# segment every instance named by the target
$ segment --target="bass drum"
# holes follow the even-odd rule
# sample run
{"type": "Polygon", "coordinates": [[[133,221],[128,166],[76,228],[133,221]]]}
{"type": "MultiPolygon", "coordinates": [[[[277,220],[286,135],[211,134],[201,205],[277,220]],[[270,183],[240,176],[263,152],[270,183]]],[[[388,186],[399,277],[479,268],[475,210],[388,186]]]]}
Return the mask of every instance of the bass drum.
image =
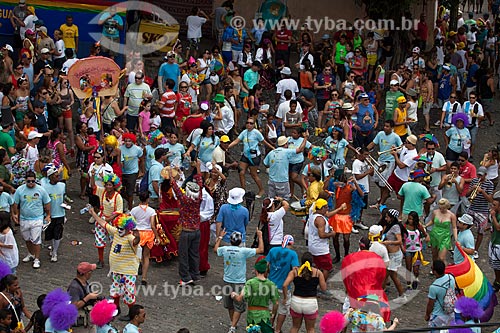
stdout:
{"type": "Polygon", "coordinates": [[[292,215],[299,217],[303,217],[307,215],[306,208],[304,205],[303,207],[299,201],[295,201],[297,202],[292,202],[290,205],[290,211],[292,215]]]}

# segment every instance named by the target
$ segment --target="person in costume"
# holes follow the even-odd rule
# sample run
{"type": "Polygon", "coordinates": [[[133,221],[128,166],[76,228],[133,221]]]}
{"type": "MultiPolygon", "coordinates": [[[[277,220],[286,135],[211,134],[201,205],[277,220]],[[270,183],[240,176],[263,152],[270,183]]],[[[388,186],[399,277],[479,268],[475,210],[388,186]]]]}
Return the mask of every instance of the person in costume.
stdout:
{"type": "Polygon", "coordinates": [[[422,242],[424,239],[428,240],[428,235],[423,226],[420,222],[418,212],[412,211],[408,214],[405,226],[408,234],[404,238],[405,255],[406,273],[407,290],[417,290],[419,281],[419,275],[420,265],[428,265],[428,262],[424,260],[422,252],[423,246],[422,242]]]}
{"type": "Polygon", "coordinates": [[[427,228],[433,225],[433,227],[430,233],[430,242],[432,250],[433,260],[439,259],[446,263],[447,253],[451,248],[451,235],[456,243],[457,239],[457,234],[456,215],[449,210],[449,203],[447,199],[441,198],[438,203],[438,208],[431,213],[431,220],[424,226],[427,228]]]}
{"type": "Polygon", "coordinates": [[[118,314],[118,310],[116,306],[113,301],[109,300],[102,300],[95,304],[90,313],[90,318],[92,323],[96,325],[96,333],[117,333],[119,332],[111,323],[114,317],[118,314]]]}
{"type": "Polygon", "coordinates": [[[22,320],[23,314],[30,319],[31,314],[26,307],[24,302],[23,293],[19,285],[19,281],[16,275],[11,274],[11,268],[5,263],[0,261],[0,309],[7,309],[12,315],[12,321],[10,327],[13,330],[17,328],[23,328],[22,320]]]}
{"type": "MultiPolygon", "coordinates": [[[[123,200],[119,192],[121,185],[120,179],[114,174],[106,174],[103,178],[104,188],[96,187],[96,194],[99,198],[100,205],[99,212],[99,216],[107,222],[112,222],[119,214],[123,213],[123,200]]],[[[95,246],[98,250],[98,257],[97,268],[100,269],[104,267],[104,248],[106,247],[108,234],[107,234],[106,229],[95,222],[95,246]]]]}
{"type": "Polygon", "coordinates": [[[109,259],[111,276],[113,282],[110,288],[110,295],[114,300],[115,305],[119,308],[120,298],[124,296],[124,302],[129,308],[136,303],[136,279],[140,261],[137,255],[137,251],[140,241],[140,237],[139,232],[136,228],[136,221],[132,216],[124,214],[119,214],[112,220],[113,225],[99,216],[92,208],[89,211],[99,225],[107,231],[113,237],[109,259]]]}
{"type": "Polygon", "coordinates": [[[448,129],[445,133],[444,140],[447,147],[446,150],[445,157],[449,168],[452,162],[456,162],[459,158],[460,154],[464,151],[468,152],[471,144],[471,135],[467,127],[470,124],[466,115],[462,113],[458,113],[453,116],[452,120],[453,126],[448,129]]]}
{"type": "Polygon", "coordinates": [[[121,161],[121,151],[118,147],[118,139],[113,135],[109,135],[104,138],[104,150],[105,162],[111,166],[113,170],[113,173],[117,175],[121,179],[122,174],[121,161]]]}
{"type": "Polygon", "coordinates": [[[59,288],[48,293],[43,301],[42,310],[43,315],[47,318],[45,322],[45,328],[44,332],[49,333],[68,333],[72,331],[71,328],[73,324],[77,321],[78,313],[77,307],[70,302],[70,295],[59,288]]]}
{"type": "MultiPolygon", "coordinates": [[[[477,324],[481,321],[479,319],[483,316],[484,312],[479,303],[473,298],[463,296],[457,299],[455,303],[455,312],[460,318],[459,320],[455,320],[453,324],[460,325],[477,324]]],[[[473,333],[481,333],[481,327],[469,327],[470,331],[473,333]]],[[[459,333],[459,329],[450,329],[448,333],[459,333]]]]}
{"type": "Polygon", "coordinates": [[[164,134],[159,130],[157,129],[155,130],[150,132],[147,137],[147,142],[148,144],[144,147],[144,151],[143,154],[145,157],[145,172],[148,172],[150,168],[152,163],[155,159],[154,153],[157,147],[161,145],[164,138],[164,134]]]}

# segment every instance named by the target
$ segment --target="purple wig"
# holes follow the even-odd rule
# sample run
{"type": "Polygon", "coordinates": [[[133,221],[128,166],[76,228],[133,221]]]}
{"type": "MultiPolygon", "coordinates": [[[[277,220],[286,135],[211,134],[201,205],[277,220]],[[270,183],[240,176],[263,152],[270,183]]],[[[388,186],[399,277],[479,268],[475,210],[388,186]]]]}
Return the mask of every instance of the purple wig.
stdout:
{"type": "Polygon", "coordinates": [[[0,279],[1,279],[10,274],[11,274],[12,270],[11,269],[5,262],[1,261],[0,262],[0,279]]]}
{"type": "Polygon", "coordinates": [[[484,313],[484,312],[479,304],[475,299],[467,297],[461,297],[456,301],[455,306],[455,311],[461,314],[463,317],[468,318],[477,319],[482,317],[484,313]]]}
{"type": "Polygon", "coordinates": [[[53,308],[62,303],[68,304],[71,300],[69,294],[61,289],[62,288],[58,288],[48,293],[44,300],[42,307],[42,312],[44,316],[49,317],[51,314],[53,308]]]}
{"type": "Polygon", "coordinates": [[[61,303],[55,306],[54,306],[51,312],[50,319],[53,327],[57,330],[68,330],[76,322],[78,314],[78,310],[74,304],[61,303]]]}
{"type": "Polygon", "coordinates": [[[462,120],[464,123],[464,125],[465,127],[469,126],[469,122],[468,117],[465,113],[455,113],[457,114],[453,115],[452,120],[453,125],[457,126],[456,125],[456,123],[458,120],[462,120]]]}

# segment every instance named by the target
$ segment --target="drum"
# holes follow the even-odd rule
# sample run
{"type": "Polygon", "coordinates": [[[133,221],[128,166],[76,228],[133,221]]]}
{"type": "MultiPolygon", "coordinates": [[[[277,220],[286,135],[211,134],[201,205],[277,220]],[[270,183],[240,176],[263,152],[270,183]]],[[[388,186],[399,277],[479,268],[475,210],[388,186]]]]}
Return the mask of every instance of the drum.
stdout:
{"type": "Polygon", "coordinates": [[[306,208],[305,206],[301,206],[300,202],[298,201],[294,202],[293,201],[290,205],[290,210],[291,214],[298,217],[302,217],[307,215],[306,208]]]}

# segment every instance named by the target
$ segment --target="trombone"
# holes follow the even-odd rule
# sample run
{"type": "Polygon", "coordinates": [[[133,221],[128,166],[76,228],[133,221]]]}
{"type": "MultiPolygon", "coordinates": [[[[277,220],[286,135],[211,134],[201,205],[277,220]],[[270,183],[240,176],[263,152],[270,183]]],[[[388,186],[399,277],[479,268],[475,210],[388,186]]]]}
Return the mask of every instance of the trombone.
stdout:
{"type": "Polygon", "coordinates": [[[402,145],[398,147],[393,147],[384,151],[378,152],[379,157],[381,155],[390,153],[395,150],[395,151],[399,152],[404,146],[405,145],[402,145]]]}
{"type": "Polygon", "coordinates": [[[394,190],[387,180],[382,174],[383,171],[387,168],[387,164],[381,164],[375,160],[372,156],[369,156],[366,161],[374,170],[374,172],[387,189],[391,192],[395,191],[394,190]]]}
{"type": "Polygon", "coordinates": [[[481,185],[482,181],[478,181],[477,185],[476,186],[472,192],[471,193],[468,200],[469,200],[470,203],[472,203],[476,197],[477,195],[477,193],[481,185]]]}

